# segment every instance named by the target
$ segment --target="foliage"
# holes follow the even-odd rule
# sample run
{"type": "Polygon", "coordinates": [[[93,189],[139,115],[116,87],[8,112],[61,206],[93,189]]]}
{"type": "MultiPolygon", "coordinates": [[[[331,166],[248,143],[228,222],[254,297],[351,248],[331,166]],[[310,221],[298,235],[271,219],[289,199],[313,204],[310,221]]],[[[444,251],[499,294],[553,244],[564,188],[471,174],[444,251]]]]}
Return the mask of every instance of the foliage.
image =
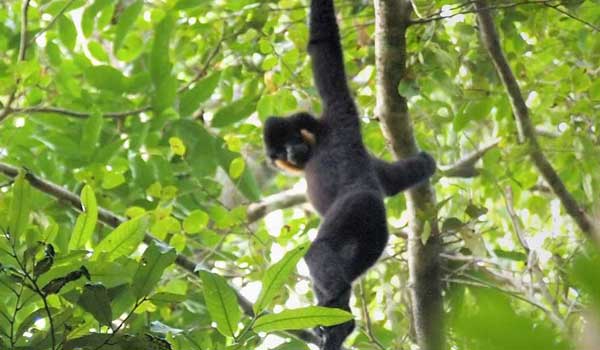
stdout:
{"type": "MultiPolygon", "coordinates": [[[[350,317],[345,311],[314,308],[305,266],[300,262],[318,223],[315,215],[301,208],[275,209],[264,222],[250,222],[251,203],[295,185],[298,179],[273,172],[262,155],[261,124],[269,115],[283,115],[302,109],[320,111],[307,54],[307,1],[205,0],[123,1],[44,0],[27,2],[26,36],[21,33],[24,0],[15,0],[0,6],[0,161],[23,169],[17,177],[0,177],[0,349],[308,349],[305,344],[287,331],[345,322],[350,317]],[[73,210],[73,199],[51,197],[30,186],[30,173],[53,182],[78,195],[82,205],[73,210]],[[106,219],[106,209],[125,218],[118,226],[106,219]],[[183,257],[196,263],[194,274],[181,269],[183,257]],[[246,306],[240,294],[254,302],[246,306]]],[[[408,32],[408,73],[397,89],[407,97],[418,143],[437,158],[441,170],[434,180],[443,235],[448,340],[455,349],[573,349],[583,328],[585,310],[600,310],[599,261],[530,162],[518,140],[509,100],[478,38],[473,14],[467,13],[443,19],[437,17],[472,9],[469,1],[414,1],[418,13],[408,32]],[[453,164],[495,140],[466,178],[452,176],[453,164]]],[[[576,199],[593,213],[600,190],[600,137],[599,4],[598,0],[539,3],[499,2],[495,17],[505,52],[524,94],[544,152],[576,199]]],[[[411,343],[405,234],[404,197],[387,199],[392,239],[381,262],[365,276],[352,302],[358,329],[348,343],[360,349],[409,349],[411,343]]],[[[375,113],[373,4],[362,0],[340,0],[337,4],[350,83],[365,118],[362,125],[365,142],[373,153],[388,158],[375,113]]]]}

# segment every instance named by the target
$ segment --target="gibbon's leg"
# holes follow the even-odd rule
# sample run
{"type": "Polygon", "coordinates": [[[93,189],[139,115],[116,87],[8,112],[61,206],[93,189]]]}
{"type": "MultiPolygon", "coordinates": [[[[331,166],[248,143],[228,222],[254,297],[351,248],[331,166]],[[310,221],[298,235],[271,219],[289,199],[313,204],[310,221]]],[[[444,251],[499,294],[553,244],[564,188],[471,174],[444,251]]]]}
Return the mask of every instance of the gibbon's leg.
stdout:
{"type": "MultiPolygon", "coordinates": [[[[316,297],[320,306],[339,308],[350,311],[349,303],[352,282],[376,262],[384,248],[388,237],[385,209],[380,193],[363,191],[349,193],[338,199],[326,213],[318,234],[305,257],[312,279],[316,297]]],[[[330,327],[322,327],[321,332],[323,339],[322,350],[338,350],[345,339],[354,329],[354,320],[342,324],[330,327]]]]}

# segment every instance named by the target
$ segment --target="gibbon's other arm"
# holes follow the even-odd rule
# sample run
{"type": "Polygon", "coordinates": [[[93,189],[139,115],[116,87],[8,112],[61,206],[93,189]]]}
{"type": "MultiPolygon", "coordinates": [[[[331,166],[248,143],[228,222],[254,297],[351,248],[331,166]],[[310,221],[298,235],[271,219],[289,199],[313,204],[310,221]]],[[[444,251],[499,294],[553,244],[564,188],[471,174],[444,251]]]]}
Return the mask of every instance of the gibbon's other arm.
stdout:
{"type": "Polygon", "coordinates": [[[386,196],[392,196],[416,185],[428,179],[435,173],[436,167],[436,162],[427,152],[421,152],[414,156],[391,163],[384,161],[371,155],[371,162],[375,170],[379,181],[386,196]]]}
{"type": "Polygon", "coordinates": [[[342,48],[340,42],[339,32],[332,0],[312,0],[311,3],[309,27],[309,38],[308,51],[311,57],[313,70],[313,77],[319,93],[324,103],[325,107],[335,102],[349,102],[353,105],[351,94],[347,82],[344,67],[342,48]]]}

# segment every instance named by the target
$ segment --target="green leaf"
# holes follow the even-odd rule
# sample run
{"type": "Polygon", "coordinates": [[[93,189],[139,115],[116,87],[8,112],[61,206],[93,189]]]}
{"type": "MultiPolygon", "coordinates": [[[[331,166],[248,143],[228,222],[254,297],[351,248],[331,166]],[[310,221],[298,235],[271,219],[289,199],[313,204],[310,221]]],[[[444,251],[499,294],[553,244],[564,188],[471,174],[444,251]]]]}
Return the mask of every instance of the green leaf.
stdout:
{"type": "Polygon", "coordinates": [[[125,178],[123,174],[112,171],[110,171],[105,173],[102,181],[102,185],[101,185],[103,189],[111,189],[119,186],[124,183],[125,183],[125,178]]]}
{"type": "Polygon", "coordinates": [[[203,211],[198,209],[191,212],[188,217],[184,219],[183,224],[183,229],[188,233],[197,233],[201,231],[208,224],[209,218],[208,214],[203,211]]]}
{"type": "Polygon", "coordinates": [[[199,6],[210,3],[212,1],[210,0],[180,0],[176,2],[175,8],[179,10],[183,10],[199,6]]]}
{"type": "Polygon", "coordinates": [[[29,216],[31,204],[31,195],[32,191],[29,183],[25,178],[25,171],[20,171],[18,176],[15,179],[12,192],[13,196],[11,201],[8,222],[8,231],[12,237],[20,237],[25,231],[29,221],[29,216]]]}
{"type": "Polygon", "coordinates": [[[469,203],[469,204],[465,210],[465,213],[471,217],[471,218],[476,219],[485,214],[488,212],[487,208],[480,206],[478,206],[472,203],[469,203]]]}
{"type": "Polygon", "coordinates": [[[155,111],[161,112],[168,108],[173,106],[176,97],[177,91],[177,80],[171,76],[167,76],[157,85],[155,90],[152,96],[152,105],[155,111]]]}
{"type": "Polygon", "coordinates": [[[171,151],[175,154],[181,156],[185,155],[186,148],[185,145],[181,139],[177,137],[171,137],[170,139],[169,137],[169,142],[171,151]]]}
{"type": "Polygon", "coordinates": [[[215,114],[212,121],[211,126],[219,128],[232,124],[241,120],[249,116],[253,112],[255,111],[256,99],[253,97],[244,97],[230,104],[219,109],[215,114]]]}
{"type": "Polygon", "coordinates": [[[417,84],[416,80],[407,80],[405,79],[401,81],[400,82],[398,86],[398,93],[402,96],[408,99],[408,98],[419,95],[419,88],[417,84]]]}
{"type": "Polygon", "coordinates": [[[107,288],[103,285],[98,283],[94,284],[88,282],[84,287],[82,293],[79,298],[77,303],[85,310],[91,314],[101,325],[110,325],[113,318],[112,314],[112,310],[107,288]]]}
{"type": "Polygon", "coordinates": [[[488,99],[484,99],[473,102],[470,102],[465,105],[461,112],[457,114],[453,121],[453,128],[456,133],[464,129],[469,122],[483,119],[485,117],[490,113],[492,105],[488,99]]]}
{"type": "Polygon", "coordinates": [[[107,62],[108,62],[109,58],[108,54],[107,53],[102,45],[95,41],[89,41],[88,44],[88,49],[94,58],[100,61],[107,62]]]}
{"type": "Polygon", "coordinates": [[[265,121],[268,117],[273,116],[275,109],[275,104],[276,102],[274,96],[270,95],[262,95],[258,102],[256,108],[259,117],[261,121],[265,121]]]}
{"type": "Polygon", "coordinates": [[[77,32],[75,26],[71,20],[67,15],[62,15],[57,19],[58,27],[58,31],[59,37],[61,41],[68,49],[73,50],[75,46],[77,38],[77,32]]]}
{"type": "Polygon", "coordinates": [[[219,83],[221,74],[217,72],[201,80],[192,88],[185,91],[180,98],[179,111],[182,116],[188,116],[195,112],[201,104],[211,97],[219,83]]]}
{"type": "Polygon", "coordinates": [[[420,18],[426,17],[430,15],[435,8],[435,4],[428,0],[411,0],[411,3],[416,15],[420,18]]]}
{"type": "Polygon", "coordinates": [[[237,297],[234,291],[228,284],[224,278],[216,274],[206,271],[199,271],[199,275],[203,283],[203,292],[207,307],[213,321],[216,322],[218,331],[225,336],[233,337],[234,336],[241,318],[241,312],[237,301],[237,297]]]}
{"type": "Polygon", "coordinates": [[[589,89],[589,94],[592,100],[600,100],[600,80],[596,79],[591,85],[589,89]]]}
{"type": "Polygon", "coordinates": [[[102,9],[111,4],[114,0],[96,0],[93,4],[85,8],[84,13],[83,11],[81,22],[81,26],[83,34],[86,38],[90,36],[93,32],[95,26],[95,22],[96,16],[100,13],[102,9]]]}
{"type": "Polygon", "coordinates": [[[119,92],[123,91],[125,82],[125,78],[122,73],[118,70],[111,66],[105,65],[100,65],[96,66],[92,66],[86,69],[84,72],[86,80],[93,86],[101,90],[105,90],[119,92]]]}
{"type": "Polygon", "coordinates": [[[98,113],[93,113],[90,117],[85,120],[81,136],[80,145],[80,152],[87,158],[92,155],[96,148],[101,134],[102,128],[104,124],[104,119],[102,115],[98,113]]]}
{"type": "Polygon", "coordinates": [[[118,257],[123,256],[127,256],[136,250],[138,246],[143,240],[145,232],[149,225],[149,218],[144,215],[125,222],[120,225],[110,233],[102,240],[98,244],[95,248],[92,258],[96,259],[104,253],[105,259],[108,260],[113,260],[118,257]]]}
{"type": "Polygon", "coordinates": [[[276,103],[275,104],[277,111],[279,115],[286,115],[296,110],[297,110],[298,106],[296,98],[289,90],[281,90],[275,95],[275,99],[276,103]]]}
{"type": "Polygon", "coordinates": [[[455,217],[450,217],[446,219],[445,219],[442,225],[442,230],[444,233],[451,232],[456,232],[460,229],[465,225],[462,221],[455,217]]]}
{"type": "Polygon", "coordinates": [[[295,269],[298,262],[305,254],[308,248],[308,243],[305,244],[301,245],[287,253],[280,261],[268,268],[262,280],[262,287],[261,292],[254,306],[254,310],[255,314],[258,314],[267,308],[288,279],[290,275],[295,269]]]}
{"type": "MultiPolygon", "coordinates": [[[[252,201],[257,201],[260,197],[260,190],[254,174],[247,168],[246,168],[240,178],[235,178],[231,177],[231,179],[235,184],[242,194],[252,201]]],[[[218,159],[220,167],[230,175],[229,170],[228,172],[231,163],[234,159],[240,156],[239,153],[229,151],[225,143],[222,139],[218,139],[219,147],[218,159]]]]}
{"type": "Polygon", "coordinates": [[[153,82],[155,86],[158,86],[163,78],[169,75],[172,67],[169,56],[169,46],[170,40],[175,24],[176,19],[174,15],[169,12],[156,27],[154,33],[154,38],[151,51],[150,60],[150,71],[153,82]]]}
{"type": "Polygon", "coordinates": [[[233,159],[229,167],[229,176],[233,179],[238,179],[243,173],[245,169],[245,162],[243,158],[242,157],[238,157],[234,159],[233,159]]]}
{"type": "Polygon", "coordinates": [[[81,192],[81,199],[84,211],[79,215],[69,242],[68,250],[71,251],[78,249],[84,248],[86,243],[91,239],[97,221],[98,211],[96,199],[94,192],[91,186],[85,185],[81,192]]]}
{"type": "Polygon", "coordinates": [[[312,328],[318,326],[330,326],[342,323],[353,319],[352,313],[339,309],[315,306],[305,308],[286,310],[276,314],[269,314],[259,317],[253,325],[254,332],[269,332],[285,330],[294,330],[312,328]]]}
{"type": "Polygon", "coordinates": [[[168,12],[159,24],[156,26],[155,31],[154,39],[150,56],[150,72],[154,87],[154,92],[152,98],[152,105],[155,110],[159,112],[173,105],[176,96],[177,84],[177,80],[171,76],[171,70],[172,66],[169,55],[169,49],[171,36],[174,30],[176,18],[172,12],[168,12]]]}
{"type": "Polygon", "coordinates": [[[177,254],[173,248],[154,240],[147,248],[144,253],[133,279],[132,286],[134,294],[138,300],[148,295],[158,283],[165,269],[174,262],[177,254]]]}
{"type": "Polygon", "coordinates": [[[82,34],[83,32],[84,37],[88,38],[93,32],[95,25],[95,18],[97,13],[94,9],[92,4],[92,6],[87,6],[82,15],[81,22],[82,34]]]}
{"type": "Polygon", "coordinates": [[[180,120],[175,123],[175,127],[176,135],[182,139],[187,146],[186,159],[192,170],[192,175],[198,179],[203,179],[204,176],[210,176],[214,174],[217,166],[217,159],[216,138],[210,133],[199,123],[188,120],[180,120]]]}
{"type": "Polygon", "coordinates": [[[127,34],[135,22],[142,9],[143,5],[143,0],[137,0],[132,4],[125,9],[121,14],[117,25],[115,37],[113,47],[113,52],[116,53],[120,49],[127,34]]]}
{"type": "Polygon", "coordinates": [[[590,298],[593,303],[596,310],[600,311],[600,280],[598,277],[598,268],[600,265],[600,255],[597,250],[591,250],[585,254],[579,254],[575,259],[573,264],[570,269],[570,276],[577,284],[590,298]]]}
{"type": "Polygon", "coordinates": [[[62,55],[60,49],[57,44],[51,41],[49,41],[46,46],[46,53],[48,57],[50,64],[55,67],[59,67],[62,61],[62,55]]]}
{"type": "MultiPolygon", "coordinates": [[[[47,317],[47,313],[46,309],[42,307],[32,312],[24,318],[18,326],[18,328],[14,334],[20,335],[29,330],[30,327],[34,326],[35,322],[40,319],[47,317]]],[[[54,308],[49,308],[51,314],[54,314],[58,311],[54,308]]]]}

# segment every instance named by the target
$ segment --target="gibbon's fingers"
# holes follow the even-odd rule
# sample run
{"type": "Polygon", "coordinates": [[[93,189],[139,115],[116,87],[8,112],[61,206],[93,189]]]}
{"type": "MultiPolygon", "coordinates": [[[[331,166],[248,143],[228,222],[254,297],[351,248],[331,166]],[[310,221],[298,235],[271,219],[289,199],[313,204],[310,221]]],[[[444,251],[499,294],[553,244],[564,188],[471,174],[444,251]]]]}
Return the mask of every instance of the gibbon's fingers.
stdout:
{"type": "Polygon", "coordinates": [[[316,144],[316,140],[315,135],[306,129],[301,129],[300,132],[303,139],[306,142],[310,145],[313,146],[316,144]]]}
{"type": "Polygon", "coordinates": [[[303,173],[302,169],[285,160],[277,159],[274,162],[277,167],[292,174],[296,175],[300,175],[303,173]]]}

